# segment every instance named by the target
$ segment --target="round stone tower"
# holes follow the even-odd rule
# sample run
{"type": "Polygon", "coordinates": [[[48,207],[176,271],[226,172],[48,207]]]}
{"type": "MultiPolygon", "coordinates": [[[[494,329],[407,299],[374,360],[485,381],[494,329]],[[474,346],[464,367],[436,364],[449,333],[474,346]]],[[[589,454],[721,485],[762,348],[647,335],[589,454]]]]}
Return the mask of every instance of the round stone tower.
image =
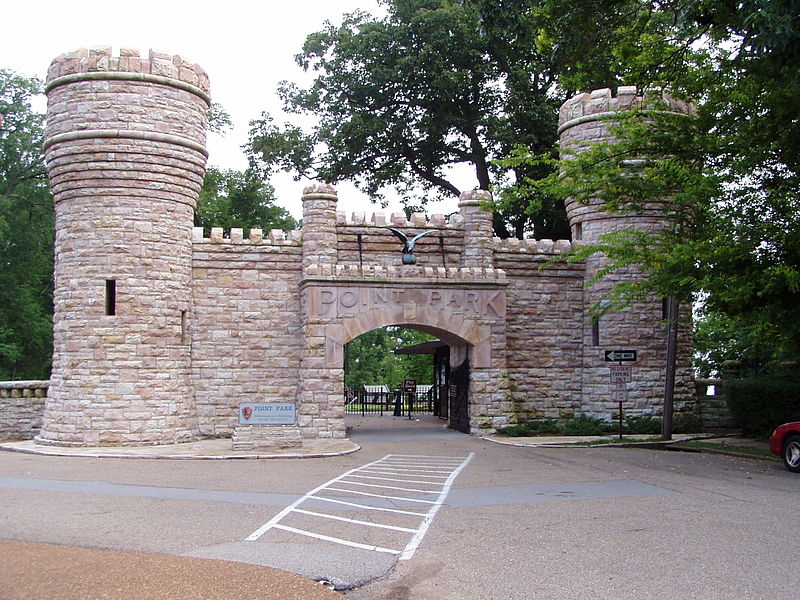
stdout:
{"type": "Polygon", "coordinates": [[[190,380],[191,290],[191,236],[195,204],[203,179],[207,154],[205,144],[209,100],[207,75],[201,68],[178,57],[154,52],[142,59],[138,51],[124,50],[114,57],[109,47],[77,50],[57,57],[49,68],[46,89],[48,101],[45,153],[56,213],[53,370],[39,443],[58,445],[128,445],[174,443],[197,437],[197,419],[190,380]]]}
{"type": "MultiPolygon", "coordinates": [[[[635,416],[660,415],[664,394],[664,370],[666,362],[666,336],[664,307],[660,297],[634,303],[623,310],[608,313],[600,318],[593,317],[591,310],[616,283],[642,277],[638,270],[632,268],[611,272],[584,290],[584,311],[586,315],[583,338],[582,385],[584,392],[583,413],[609,414],[614,405],[605,404],[620,399],[610,382],[609,365],[605,358],[605,351],[623,349],[637,350],[637,360],[632,363],[632,381],[627,387],[626,415],[635,416]]],[[[617,112],[653,103],[654,98],[638,94],[636,87],[618,87],[615,97],[608,88],[576,95],[561,106],[559,118],[560,147],[577,153],[591,144],[613,139],[607,127],[617,112]]],[[[601,210],[602,200],[595,199],[587,203],[568,200],[566,206],[574,242],[579,243],[597,243],[603,234],[621,230],[657,231],[667,224],[663,203],[655,201],[636,212],[606,212],[601,210]]],[[[676,383],[676,401],[689,401],[693,393],[692,387],[690,333],[688,314],[685,309],[685,319],[682,323],[676,383]]],[[[597,253],[585,259],[585,282],[591,282],[608,264],[604,255],[597,253]]],[[[658,100],[664,103],[657,108],[690,115],[691,106],[668,96],[659,96],[658,100]]]]}

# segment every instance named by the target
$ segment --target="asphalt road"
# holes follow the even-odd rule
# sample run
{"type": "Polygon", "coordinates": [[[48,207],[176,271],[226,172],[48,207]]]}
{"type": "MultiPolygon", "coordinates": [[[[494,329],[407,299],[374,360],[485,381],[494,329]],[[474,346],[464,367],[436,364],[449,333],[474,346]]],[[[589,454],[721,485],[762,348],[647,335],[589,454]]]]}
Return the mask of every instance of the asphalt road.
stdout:
{"type": "MultiPolygon", "coordinates": [[[[354,454],[326,459],[251,461],[221,461],[61,458],[0,452],[0,539],[229,561],[273,567],[336,583],[348,598],[360,600],[627,598],[648,599],[793,598],[800,587],[800,572],[797,568],[797,516],[800,505],[800,477],[786,472],[779,464],[732,457],[635,449],[589,448],[523,448],[497,445],[429,424],[385,417],[378,427],[373,420],[352,420],[352,436],[363,448],[354,454]],[[414,471],[397,476],[369,464],[391,455],[437,457],[445,466],[410,461],[414,471]],[[426,530],[409,558],[402,553],[423,520],[426,530]],[[423,482],[444,481],[461,461],[467,461],[446,490],[423,482]],[[269,527],[256,539],[247,539],[272,522],[286,527],[269,527]],[[437,499],[442,501],[431,516],[427,514],[437,499]],[[332,499],[371,508],[332,503],[332,499]],[[392,478],[424,483],[399,483],[392,478]]],[[[0,547],[0,594],[11,585],[10,551],[0,547]]]]}

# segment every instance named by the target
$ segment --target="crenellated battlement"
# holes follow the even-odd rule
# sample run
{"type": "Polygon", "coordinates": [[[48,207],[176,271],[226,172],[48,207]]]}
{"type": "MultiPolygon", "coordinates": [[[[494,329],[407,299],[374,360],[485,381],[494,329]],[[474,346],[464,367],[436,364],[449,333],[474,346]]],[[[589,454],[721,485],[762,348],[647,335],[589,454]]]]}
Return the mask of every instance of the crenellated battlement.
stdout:
{"type": "MultiPolygon", "coordinates": [[[[465,221],[463,213],[453,213],[447,216],[440,214],[413,213],[410,219],[402,212],[393,213],[388,217],[381,211],[374,212],[368,220],[364,211],[353,212],[348,219],[344,211],[336,211],[337,245],[345,254],[339,257],[340,264],[331,264],[324,270],[318,265],[311,265],[307,275],[389,277],[474,278],[476,272],[482,277],[488,273],[488,278],[495,278],[493,267],[475,266],[459,269],[456,265],[404,267],[398,272],[390,264],[379,264],[386,254],[398,258],[399,241],[385,229],[389,227],[420,230],[431,229],[439,231],[446,236],[450,233],[446,243],[442,241],[446,253],[461,252],[465,221]],[[370,236],[362,238],[360,249],[362,259],[359,265],[352,264],[352,259],[348,260],[347,252],[360,228],[370,236]],[[369,266],[364,266],[364,258],[373,260],[369,266]]],[[[204,227],[194,227],[192,237],[192,243],[231,246],[254,246],[297,247],[303,245],[304,235],[302,229],[286,233],[276,228],[266,232],[259,228],[251,228],[247,237],[242,228],[232,228],[226,237],[223,228],[213,227],[209,237],[204,237],[204,227]]],[[[525,239],[490,237],[491,247],[493,253],[532,255],[554,255],[568,253],[578,243],[567,240],[525,239]]],[[[435,238],[425,238],[422,243],[434,246],[438,243],[435,238]]],[[[331,188],[325,192],[335,198],[335,190],[331,188]]]]}
{"type": "Polygon", "coordinates": [[[380,211],[373,213],[370,219],[366,219],[366,213],[362,211],[352,212],[349,219],[344,211],[337,211],[337,226],[394,227],[404,227],[442,229],[464,229],[464,219],[462,213],[453,213],[449,215],[438,214],[412,213],[411,218],[407,218],[405,213],[399,212],[391,213],[388,220],[385,213],[380,211]]]}
{"type": "Polygon", "coordinates": [[[559,125],[558,134],[560,135],[572,127],[608,116],[616,112],[639,106],[653,106],[662,105],[669,111],[684,114],[692,114],[694,110],[692,105],[671,96],[659,90],[646,89],[641,94],[636,86],[619,86],[615,97],[609,88],[598,89],[591,92],[578,94],[565,102],[561,107],[559,113],[559,125]]]}
{"type": "Polygon", "coordinates": [[[574,243],[568,240],[555,240],[543,239],[539,240],[531,239],[523,239],[511,238],[503,239],[495,237],[493,240],[493,248],[495,252],[504,253],[543,254],[563,254],[568,252],[573,249],[574,243]]]}
{"type": "Polygon", "coordinates": [[[209,244],[248,245],[261,246],[265,245],[276,246],[300,246],[302,242],[302,231],[297,230],[287,233],[279,229],[271,229],[265,237],[263,230],[259,228],[250,229],[248,237],[244,237],[244,230],[240,228],[231,228],[229,237],[225,238],[223,228],[215,227],[211,229],[210,237],[204,237],[204,227],[193,227],[192,240],[194,244],[209,244]]]}
{"type": "Polygon", "coordinates": [[[139,49],[121,48],[118,55],[114,55],[111,46],[99,46],[91,48],[81,48],[60,55],[53,60],[48,70],[46,82],[46,91],[76,80],[101,79],[141,80],[184,88],[204,98],[210,105],[208,74],[198,65],[186,60],[181,56],[150,50],[147,57],[142,58],[139,49]]]}

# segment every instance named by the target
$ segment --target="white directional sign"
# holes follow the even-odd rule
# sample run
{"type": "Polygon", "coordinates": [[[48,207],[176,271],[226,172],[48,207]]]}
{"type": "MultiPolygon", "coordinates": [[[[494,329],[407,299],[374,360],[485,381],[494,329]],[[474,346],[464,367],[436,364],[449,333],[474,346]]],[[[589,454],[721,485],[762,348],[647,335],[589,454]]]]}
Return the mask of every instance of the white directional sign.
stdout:
{"type": "Polygon", "coordinates": [[[620,403],[628,401],[628,395],[627,388],[624,384],[616,383],[612,395],[612,400],[620,403]]]}
{"type": "Polygon", "coordinates": [[[610,369],[611,383],[620,384],[628,383],[631,381],[632,369],[631,365],[610,365],[610,369]]]}
{"type": "Polygon", "coordinates": [[[605,361],[610,362],[616,362],[620,361],[625,362],[632,362],[637,360],[637,350],[607,350],[605,353],[605,361]]]}

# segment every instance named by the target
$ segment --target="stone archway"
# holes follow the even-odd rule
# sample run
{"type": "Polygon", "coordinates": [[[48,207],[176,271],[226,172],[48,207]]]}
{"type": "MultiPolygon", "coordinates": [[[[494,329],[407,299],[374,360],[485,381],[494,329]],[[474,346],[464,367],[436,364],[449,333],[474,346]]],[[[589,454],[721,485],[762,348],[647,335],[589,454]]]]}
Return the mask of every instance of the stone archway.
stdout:
{"type": "Polygon", "coordinates": [[[307,279],[300,288],[305,320],[305,352],[300,371],[300,426],[304,436],[317,437],[326,434],[320,427],[328,427],[330,437],[344,436],[343,378],[344,344],[373,329],[394,325],[413,328],[429,332],[457,348],[469,349],[471,368],[468,404],[469,432],[476,433],[496,426],[492,418],[504,415],[504,393],[506,306],[505,286],[496,280],[455,284],[428,280],[404,281],[394,283],[351,280],[307,279]]]}
{"type": "MultiPolygon", "coordinates": [[[[461,369],[460,373],[468,372],[469,357],[473,351],[472,345],[466,340],[451,332],[432,327],[409,323],[391,323],[358,335],[345,343],[343,374],[345,385],[354,385],[348,382],[348,367],[358,368],[358,359],[351,366],[348,357],[351,353],[347,346],[365,335],[383,330],[412,331],[425,334],[433,339],[417,342],[396,340],[397,344],[394,348],[394,355],[406,357],[426,355],[430,358],[430,363],[424,373],[415,369],[416,376],[422,378],[413,406],[404,401],[399,409],[395,404],[400,382],[390,376],[383,380],[376,371],[368,371],[367,377],[375,376],[374,380],[345,389],[346,417],[384,415],[405,416],[412,420],[411,414],[437,417],[440,423],[469,434],[466,395],[467,388],[461,379],[460,410],[456,416],[450,409],[450,398],[451,372],[455,369],[461,369]]],[[[370,346],[359,345],[355,356],[364,357],[370,353],[370,346]]],[[[379,354],[386,349],[376,349],[379,354]]]]}

